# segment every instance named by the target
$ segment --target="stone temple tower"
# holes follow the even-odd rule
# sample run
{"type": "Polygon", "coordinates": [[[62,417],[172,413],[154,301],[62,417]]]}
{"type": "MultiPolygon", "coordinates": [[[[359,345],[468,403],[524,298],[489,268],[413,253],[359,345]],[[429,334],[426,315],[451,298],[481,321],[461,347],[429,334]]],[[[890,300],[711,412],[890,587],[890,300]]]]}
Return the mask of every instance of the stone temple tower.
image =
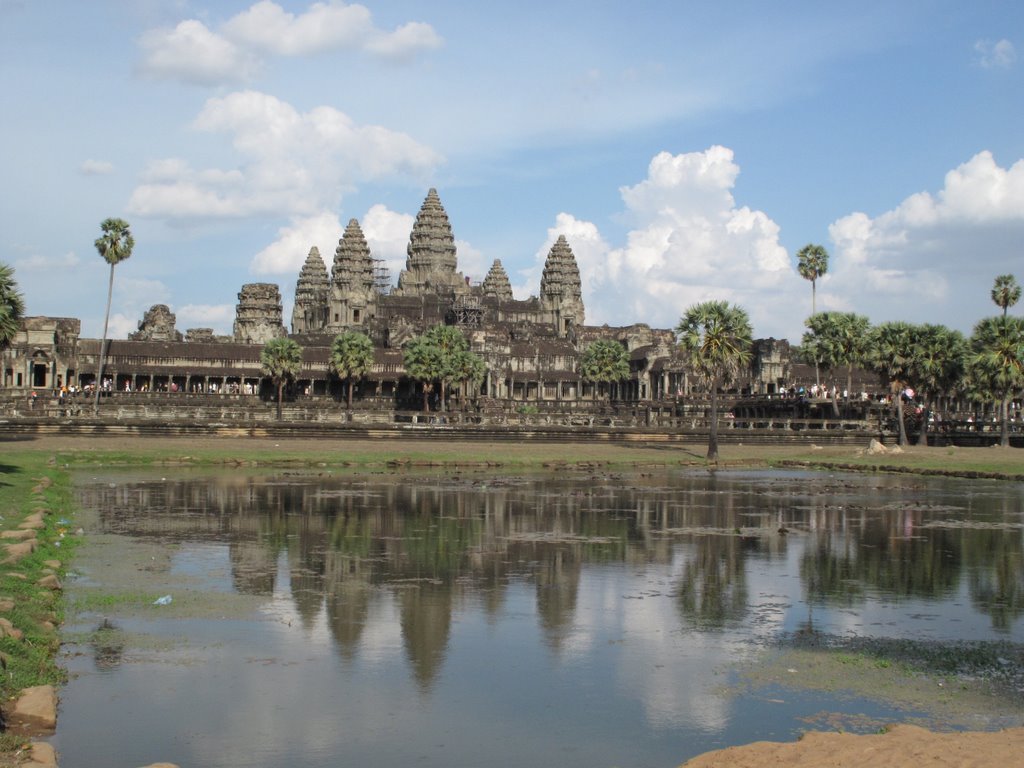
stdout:
{"type": "Polygon", "coordinates": [[[350,219],[336,249],[333,263],[327,326],[333,333],[352,326],[362,325],[374,315],[378,293],[375,283],[375,265],[365,237],[357,220],[350,219]]]}
{"type": "Polygon", "coordinates": [[[301,269],[296,286],[294,305],[292,316],[292,333],[304,333],[322,331],[327,323],[327,303],[330,287],[326,267],[320,255],[318,247],[312,247],[306,260],[301,269]]]}
{"type": "Polygon", "coordinates": [[[450,291],[458,295],[469,293],[463,274],[456,271],[457,265],[456,249],[449,219],[439,199],[436,189],[431,188],[416,218],[410,237],[407,253],[406,268],[399,274],[398,285],[393,294],[400,296],[420,296],[430,293],[436,294],[450,291]]]}
{"type": "Polygon", "coordinates": [[[283,308],[279,288],[275,283],[252,283],[243,285],[239,294],[233,331],[234,340],[239,342],[262,345],[274,338],[285,336],[286,331],[282,323],[283,308]]]}
{"type": "Polygon", "coordinates": [[[489,271],[482,284],[482,292],[485,297],[490,297],[505,301],[513,299],[513,294],[509,278],[500,260],[495,259],[489,271]]]}
{"type": "Polygon", "coordinates": [[[560,235],[548,254],[543,271],[540,289],[541,308],[548,322],[553,324],[559,337],[569,336],[576,326],[581,326],[584,322],[584,308],[579,270],[573,253],[565,237],[560,235]]]}

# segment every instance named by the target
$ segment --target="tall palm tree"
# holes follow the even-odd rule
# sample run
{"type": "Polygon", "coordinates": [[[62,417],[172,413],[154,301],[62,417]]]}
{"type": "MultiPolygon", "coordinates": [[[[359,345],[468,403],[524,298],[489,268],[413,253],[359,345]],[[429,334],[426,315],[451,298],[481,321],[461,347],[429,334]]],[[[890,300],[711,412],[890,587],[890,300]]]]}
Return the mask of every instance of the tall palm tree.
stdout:
{"type": "MultiPolygon", "coordinates": [[[[625,347],[617,341],[605,339],[599,339],[588,345],[581,355],[579,363],[582,377],[591,382],[608,384],[628,378],[630,373],[629,358],[625,347]]],[[[611,393],[609,388],[607,394],[610,402],[611,393]]]]}
{"type": "Polygon", "coordinates": [[[267,342],[261,351],[260,358],[264,374],[270,377],[277,390],[277,420],[282,419],[282,405],[284,385],[295,377],[301,368],[302,360],[302,347],[295,341],[287,337],[277,337],[267,342]]]}
{"type": "Polygon", "coordinates": [[[708,301],[691,306],[681,319],[676,329],[680,346],[689,359],[690,364],[711,390],[711,413],[707,459],[714,462],[718,460],[718,438],[717,434],[718,410],[718,388],[732,379],[751,359],[752,329],[747,313],[741,307],[722,301],[708,301]]]}
{"type": "Polygon", "coordinates": [[[949,391],[962,379],[967,353],[967,343],[962,333],[940,325],[925,324],[914,328],[914,339],[912,356],[908,373],[910,379],[922,398],[925,411],[918,443],[927,446],[928,416],[939,393],[949,391]]]}
{"type": "Polygon", "coordinates": [[[20,322],[25,312],[24,298],[18,290],[13,268],[0,262],[0,349],[6,347],[14,337],[20,326],[20,322]]]}
{"type": "Polygon", "coordinates": [[[463,410],[465,410],[465,398],[469,393],[472,386],[478,387],[486,375],[487,369],[485,361],[477,354],[467,349],[456,354],[453,365],[455,380],[461,382],[465,392],[462,396],[463,400],[463,410]]]}
{"type": "Polygon", "coordinates": [[[105,363],[109,317],[111,305],[114,274],[114,266],[130,258],[134,245],[134,240],[127,222],[119,218],[107,218],[101,224],[102,235],[95,240],[95,246],[99,254],[110,266],[108,293],[98,369],[96,375],[94,405],[94,414],[98,413],[99,400],[103,371],[105,363]]]}
{"type": "Polygon", "coordinates": [[[1006,316],[1008,308],[1016,304],[1020,299],[1022,290],[1012,274],[1004,274],[996,277],[991,292],[992,301],[998,306],[1002,308],[1004,317],[1006,316]]]}
{"type": "Polygon", "coordinates": [[[469,344],[463,333],[457,327],[445,325],[435,325],[424,334],[424,338],[438,350],[440,365],[438,379],[440,383],[440,397],[439,404],[442,411],[447,410],[447,391],[454,382],[458,380],[459,375],[458,362],[461,355],[469,350],[469,344]]]}
{"type": "Polygon", "coordinates": [[[408,341],[403,348],[403,365],[408,376],[414,380],[422,382],[423,388],[423,409],[426,413],[429,409],[429,395],[433,385],[442,375],[443,363],[441,351],[437,346],[424,336],[418,336],[408,341]]]}
{"type": "Polygon", "coordinates": [[[873,328],[869,342],[870,356],[867,362],[869,368],[879,374],[889,386],[891,392],[895,390],[893,397],[895,416],[898,423],[899,445],[904,446],[908,443],[902,408],[902,390],[910,375],[913,357],[915,336],[914,327],[903,321],[890,321],[873,328]]]}
{"type": "MultiPolygon", "coordinates": [[[[815,313],[804,322],[809,331],[803,335],[802,346],[813,351],[816,362],[820,361],[830,373],[834,373],[839,367],[847,366],[847,393],[852,385],[852,367],[862,363],[866,354],[868,333],[870,328],[870,323],[867,317],[853,313],[837,312],[815,313]]],[[[838,417],[839,413],[836,395],[832,394],[833,414],[838,417]]],[[[833,385],[833,393],[838,388],[833,385]]]]}
{"type": "Polygon", "coordinates": [[[1001,438],[999,443],[1004,447],[1009,446],[1008,417],[1008,404],[1014,393],[1024,387],[1024,318],[1002,316],[982,319],[975,327],[970,342],[969,365],[972,377],[1000,401],[1001,438]]]}
{"type": "Polygon", "coordinates": [[[330,357],[330,368],[347,384],[347,408],[351,411],[353,383],[369,372],[372,367],[374,359],[373,342],[363,333],[352,331],[347,331],[336,336],[332,343],[330,357]]]}
{"type": "Polygon", "coordinates": [[[816,313],[816,280],[825,275],[828,270],[829,254],[823,246],[815,244],[807,244],[797,252],[798,266],[798,274],[812,283],[812,315],[816,313]]]}

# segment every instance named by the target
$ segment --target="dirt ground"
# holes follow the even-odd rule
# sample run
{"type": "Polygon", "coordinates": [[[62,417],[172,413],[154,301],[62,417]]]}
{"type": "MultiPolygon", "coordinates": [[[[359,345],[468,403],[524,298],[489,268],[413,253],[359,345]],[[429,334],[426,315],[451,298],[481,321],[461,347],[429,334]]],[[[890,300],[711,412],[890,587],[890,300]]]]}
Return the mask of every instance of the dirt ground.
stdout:
{"type": "Polygon", "coordinates": [[[968,732],[936,733],[911,725],[898,725],[883,734],[862,735],[810,732],[797,742],[789,743],[760,742],[703,754],[685,763],[685,768],[868,768],[916,768],[923,765],[932,768],[1002,768],[1020,764],[1024,753],[1024,727],[989,733],[968,732]]]}
{"type": "MultiPolygon", "coordinates": [[[[761,742],[707,753],[685,763],[686,768],[771,768],[811,766],[815,768],[867,768],[873,766],[898,768],[927,765],[933,768],[1000,768],[1019,764],[1024,754],[1024,727],[994,732],[937,733],[912,725],[898,725],[880,734],[860,735],[838,732],[810,732],[798,741],[790,743],[761,742]]],[[[223,450],[229,439],[219,438],[169,440],[161,438],[120,437],[110,442],[82,436],[47,436],[29,440],[0,440],[0,453],[19,450],[68,451],[116,451],[125,453],[167,450],[193,453],[223,450]]],[[[380,441],[307,441],[246,438],[245,451],[273,452],[276,448],[293,456],[383,449],[380,441]]],[[[665,447],[628,447],[592,444],[574,454],[576,459],[611,460],[626,450],[636,462],[665,460],[665,447]]],[[[571,449],[567,445],[552,446],[504,444],[499,449],[512,460],[519,453],[536,456],[539,451],[564,458],[571,449]]],[[[424,441],[421,447],[412,442],[403,441],[394,447],[415,461],[421,455],[426,458],[439,447],[435,441],[424,441]]],[[[677,446],[671,450],[701,458],[701,446],[677,446]]],[[[470,443],[459,446],[462,451],[483,453],[482,447],[470,443]]],[[[771,454],[785,453],[786,449],[771,448],[771,454]]]]}

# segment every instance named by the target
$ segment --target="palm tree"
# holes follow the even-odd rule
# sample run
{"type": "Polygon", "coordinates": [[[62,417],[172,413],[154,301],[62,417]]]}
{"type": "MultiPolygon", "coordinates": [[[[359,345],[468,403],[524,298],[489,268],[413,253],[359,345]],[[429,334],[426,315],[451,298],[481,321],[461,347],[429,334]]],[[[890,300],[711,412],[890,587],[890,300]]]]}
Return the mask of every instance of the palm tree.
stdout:
{"type": "MultiPolygon", "coordinates": [[[[814,356],[816,363],[820,361],[830,373],[834,373],[839,367],[847,366],[847,393],[852,388],[852,367],[862,363],[866,355],[868,334],[870,327],[870,322],[867,317],[853,313],[835,312],[815,313],[804,322],[810,331],[803,336],[802,347],[809,349],[814,356]]],[[[838,417],[839,411],[836,396],[832,394],[833,414],[838,417]]],[[[837,388],[833,380],[833,394],[837,388]]]]}
{"type": "Polygon", "coordinates": [[[1017,282],[1012,274],[1004,274],[996,277],[991,292],[992,301],[998,306],[1002,308],[1004,317],[1006,316],[1008,308],[1016,304],[1021,296],[1021,287],[1017,282]]]}
{"type": "Polygon", "coordinates": [[[452,364],[455,380],[461,382],[465,393],[464,397],[469,394],[471,386],[478,387],[485,377],[487,370],[485,361],[477,354],[467,349],[457,353],[452,364]]]}
{"type": "Polygon", "coordinates": [[[107,337],[115,266],[131,257],[134,243],[128,222],[118,218],[107,218],[101,224],[102,235],[95,240],[95,246],[100,255],[110,266],[108,293],[98,369],[96,374],[94,408],[94,414],[98,414],[99,399],[106,354],[107,337]]]}
{"type": "Polygon", "coordinates": [[[896,419],[898,423],[899,445],[904,447],[907,443],[907,438],[902,406],[902,390],[909,377],[913,358],[915,333],[912,325],[901,321],[894,321],[880,324],[872,331],[869,343],[870,356],[867,362],[869,368],[879,374],[889,386],[891,394],[896,389],[893,400],[896,419]]]}
{"type": "Polygon", "coordinates": [[[7,347],[18,331],[25,312],[24,300],[15,280],[13,268],[0,262],[0,349],[7,347]]]}
{"type": "Polygon", "coordinates": [[[680,346],[697,374],[706,382],[711,392],[711,414],[707,460],[717,462],[718,454],[717,424],[718,418],[718,388],[732,379],[742,367],[748,364],[751,357],[752,329],[747,313],[741,307],[722,301],[709,301],[691,306],[681,319],[676,329],[680,346]]]}
{"type": "MultiPolygon", "coordinates": [[[[592,382],[609,384],[628,378],[630,374],[629,358],[626,348],[620,343],[614,340],[600,339],[590,344],[583,352],[580,358],[580,372],[584,379],[592,382]]],[[[611,392],[609,388],[607,394],[610,403],[611,392]]]]}
{"type": "Polygon", "coordinates": [[[940,392],[948,392],[962,379],[967,353],[967,345],[963,334],[940,325],[925,324],[914,328],[914,340],[909,375],[910,380],[922,397],[924,412],[918,445],[927,445],[928,417],[936,398],[940,392]]]}
{"type": "Polygon", "coordinates": [[[423,411],[429,411],[429,394],[432,390],[433,382],[441,378],[443,363],[440,349],[423,335],[407,341],[403,350],[403,364],[406,372],[413,380],[423,382],[423,411]]]}
{"type": "Polygon", "coordinates": [[[1002,316],[982,319],[975,327],[970,342],[969,365],[972,377],[977,383],[997,397],[1000,403],[1001,438],[999,443],[1005,447],[1009,446],[1008,417],[1008,404],[1014,393],[1024,387],[1024,318],[1002,316]]]}
{"type": "Polygon", "coordinates": [[[353,383],[371,370],[374,359],[374,353],[372,341],[363,333],[352,331],[347,331],[336,336],[332,343],[330,357],[330,368],[347,384],[347,407],[350,411],[352,407],[353,383]]]}
{"type": "Polygon", "coordinates": [[[823,246],[814,244],[807,244],[797,252],[798,266],[798,273],[805,279],[810,281],[812,285],[812,315],[816,313],[816,280],[827,273],[828,268],[829,254],[823,246]]]}
{"type": "Polygon", "coordinates": [[[282,419],[282,408],[283,392],[285,384],[294,378],[301,368],[302,360],[302,347],[295,341],[287,337],[277,337],[267,342],[261,351],[260,359],[264,374],[270,377],[277,390],[277,420],[282,419]]]}

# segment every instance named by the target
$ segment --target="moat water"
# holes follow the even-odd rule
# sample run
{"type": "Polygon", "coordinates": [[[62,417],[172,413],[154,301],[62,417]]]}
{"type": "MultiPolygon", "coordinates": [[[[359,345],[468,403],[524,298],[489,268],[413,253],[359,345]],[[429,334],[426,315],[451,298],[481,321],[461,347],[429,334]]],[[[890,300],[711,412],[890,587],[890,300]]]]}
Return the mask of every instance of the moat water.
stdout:
{"type": "Polygon", "coordinates": [[[1024,643],[1024,486],[1016,483],[773,471],[564,473],[503,476],[474,471],[413,474],[221,473],[163,470],[150,474],[97,471],[80,475],[76,484],[85,541],[66,587],[72,605],[63,660],[71,678],[62,691],[56,744],[62,768],[134,767],[165,760],[186,768],[366,766],[513,767],[673,766],[710,749],[764,739],[788,740],[824,722],[854,730],[924,715],[843,691],[745,684],[737,671],[798,638],[909,640],[954,647],[966,641],[1024,643]]]}

